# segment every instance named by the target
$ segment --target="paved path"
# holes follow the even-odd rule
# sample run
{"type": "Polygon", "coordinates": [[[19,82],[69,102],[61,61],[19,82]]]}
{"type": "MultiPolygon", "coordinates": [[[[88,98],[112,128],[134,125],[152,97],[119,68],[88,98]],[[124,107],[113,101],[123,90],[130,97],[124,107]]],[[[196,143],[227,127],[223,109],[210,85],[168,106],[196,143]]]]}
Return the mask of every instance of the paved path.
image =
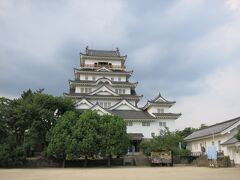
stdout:
{"type": "Polygon", "coordinates": [[[240,180],[240,168],[215,168],[193,167],[147,167],[137,168],[133,167],[127,168],[88,168],[87,169],[81,168],[69,168],[63,169],[59,168],[33,169],[0,169],[0,180],[56,180],[117,180],[162,180],[160,179],[169,180],[240,180]]]}

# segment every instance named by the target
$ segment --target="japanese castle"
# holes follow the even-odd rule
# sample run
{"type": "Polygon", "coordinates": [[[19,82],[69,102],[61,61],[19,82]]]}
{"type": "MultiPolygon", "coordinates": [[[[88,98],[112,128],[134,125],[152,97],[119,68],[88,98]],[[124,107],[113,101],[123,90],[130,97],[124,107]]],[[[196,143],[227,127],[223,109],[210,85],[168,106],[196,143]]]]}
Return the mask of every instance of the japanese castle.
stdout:
{"type": "Polygon", "coordinates": [[[147,101],[147,103],[142,107],[138,107],[138,103],[142,97],[142,95],[138,95],[135,90],[138,83],[136,82],[130,82],[130,78],[133,72],[126,70],[125,62],[127,57],[121,55],[118,48],[114,51],[96,50],[86,48],[85,53],[80,53],[80,68],[74,68],[74,80],[69,80],[70,92],[63,94],[76,100],[78,109],[84,110],[89,109],[97,111],[100,114],[107,114],[118,115],[127,121],[127,132],[129,133],[133,140],[138,140],[151,138],[159,134],[160,129],[167,127],[171,130],[175,130],[174,123],[177,118],[182,114],[179,113],[170,113],[169,108],[175,104],[175,101],[169,101],[162,97],[160,93],[158,95],[155,99],[147,101]]]}

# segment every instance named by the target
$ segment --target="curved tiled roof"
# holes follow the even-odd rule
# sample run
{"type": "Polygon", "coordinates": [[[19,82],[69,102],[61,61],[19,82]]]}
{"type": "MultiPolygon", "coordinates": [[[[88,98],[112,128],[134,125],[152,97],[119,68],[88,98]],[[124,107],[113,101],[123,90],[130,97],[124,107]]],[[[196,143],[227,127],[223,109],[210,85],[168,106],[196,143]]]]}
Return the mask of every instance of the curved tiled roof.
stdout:
{"type": "MultiPolygon", "coordinates": [[[[104,78],[102,78],[95,81],[87,80],[69,80],[69,82],[83,84],[87,84],[85,83],[89,84],[93,84],[95,85],[96,83],[101,81],[101,79],[105,80],[104,78]]],[[[110,81],[112,84],[117,85],[123,85],[130,86],[134,86],[138,84],[137,82],[133,83],[126,81],[127,82],[119,81],[112,81],[108,79],[107,80],[110,81]]]]}
{"type": "Polygon", "coordinates": [[[108,50],[100,50],[86,49],[86,55],[93,56],[97,56],[112,57],[120,57],[120,51],[119,53],[118,48],[116,51],[108,50]]]}
{"type": "Polygon", "coordinates": [[[156,119],[148,113],[149,112],[143,111],[127,110],[110,110],[112,111],[108,111],[112,114],[122,117],[124,119],[156,119]]]}
{"type": "Polygon", "coordinates": [[[240,121],[240,117],[237,118],[233,119],[223,122],[219,123],[218,123],[214,125],[208,127],[194,132],[185,138],[185,140],[190,140],[196,138],[207,136],[215,134],[220,133],[226,129],[233,125],[239,121],[240,121]]]}
{"type": "MultiPolygon", "coordinates": [[[[86,73],[95,73],[100,74],[98,73],[102,74],[106,74],[106,73],[105,71],[97,71],[90,69],[82,69],[74,68],[74,72],[75,71],[86,73]]],[[[118,70],[113,70],[108,72],[107,73],[108,74],[131,74],[134,72],[132,71],[118,70]]]]}
{"type": "Polygon", "coordinates": [[[64,93],[65,96],[75,97],[82,98],[82,97],[94,99],[95,98],[103,98],[118,99],[139,99],[143,97],[141,96],[136,95],[124,94],[119,94],[119,96],[107,95],[91,95],[84,93],[79,93],[71,92],[69,93],[64,93]]]}

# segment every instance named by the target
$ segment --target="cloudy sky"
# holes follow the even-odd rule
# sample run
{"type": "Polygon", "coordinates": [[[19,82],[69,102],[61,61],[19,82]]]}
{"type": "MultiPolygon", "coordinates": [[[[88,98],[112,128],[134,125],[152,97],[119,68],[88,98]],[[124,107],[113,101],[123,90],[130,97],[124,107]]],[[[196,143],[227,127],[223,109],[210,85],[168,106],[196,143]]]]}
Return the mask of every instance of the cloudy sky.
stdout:
{"type": "Polygon", "coordinates": [[[177,101],[176,105],[171,110],[175,112],[182,112],[182,116],[177,122],[177,128],[182,128],[187,126],[198,127],[203,123],[208,125],[240,116],[240,4],[240,0],[159,0],[153,1],[128,0],[124,1],[118,0],[89,0],[85,1],[75,0],[0,0],[0,96],[11,98],[19,97],[23,90],[43,88],[48,94],[59,95],[68,91],[68,80],[73,78],[73,67],[79,67],[79,53],[84,51],[87,45],[93,49],[102,49],[111,50],[119,47],[121,54],[128,54],[127,65],[129,70],[135,70],[131,80],[139,82],[136,93],[145,95],[140,104],[144,104],[147,99],[153,99],[159,92],[168,99],[177,101]]]}

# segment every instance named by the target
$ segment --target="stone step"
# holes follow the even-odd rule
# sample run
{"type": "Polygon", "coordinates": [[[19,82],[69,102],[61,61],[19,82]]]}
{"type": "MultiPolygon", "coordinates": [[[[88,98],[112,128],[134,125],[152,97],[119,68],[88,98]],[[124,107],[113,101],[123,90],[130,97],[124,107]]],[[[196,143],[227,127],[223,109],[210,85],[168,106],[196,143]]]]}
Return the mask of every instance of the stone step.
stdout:
{"type": "Polygon", "coordinates": [[[151,165],[150,162],[149,158],[143,155],[139,155],[135,156],[135,158],[136,166],[150,166],[151,165]]]}

